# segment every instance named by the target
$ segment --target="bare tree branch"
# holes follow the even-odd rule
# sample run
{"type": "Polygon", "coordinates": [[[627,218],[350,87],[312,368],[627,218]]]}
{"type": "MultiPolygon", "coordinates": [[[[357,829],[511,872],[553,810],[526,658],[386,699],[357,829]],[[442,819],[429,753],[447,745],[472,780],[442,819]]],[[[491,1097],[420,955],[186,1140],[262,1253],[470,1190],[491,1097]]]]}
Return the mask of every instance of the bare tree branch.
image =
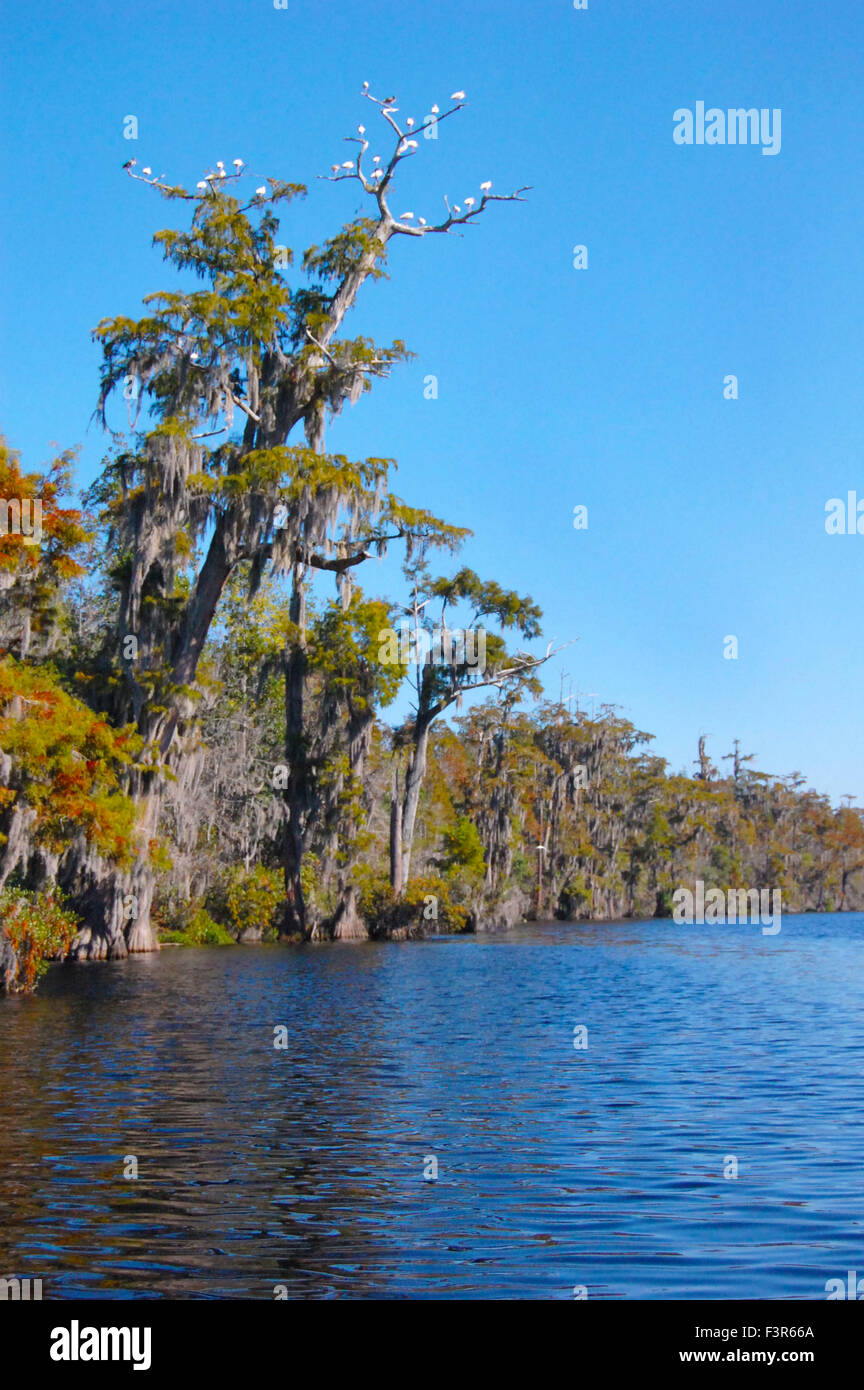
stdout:
{"type": "MultiPolygon", "coordinates": [[[[429,233],[443,233],[455,226],[466,225],[478,216],[490,202],[526,201],[521,195],[529,191],[530,186],[522,186],[512,194],[490,194],[491,183],[481,185],[482,197],[475,208],[473,196],[466,200],[467,212],[462,211],[461,205],[452,206],[446,197],[447,218],[431,225],[421,218],[416,226],[391,212],[386,195],[398,164],[417,153],[419,144],[413,137],[430,126],[431,122],[424,120],[420,126],[410,126],[403,131],[393,117],[398,108],[364,90],[363,95],[379,108],[381,114],[396,136],[396,144],[386,168],[377,170],[370,177],[364,172],[363,161],[370,144],[363,126],[358,127],[358,136],[345,137],[346,142],[359,144],[360,148],[356,162],[347,160],[342,166],[332,165],[331,174],[319,176],[329,181],[338,182],[351,179],[359,181],[365,192],[375,197],[379,212],[381,229],[385,234],[385,240],[397,234],[421,237],[429,233]]],[[[460,100],[458,104],[433,117],[436,124],[462,109],[464,101],[460,100]]]]}

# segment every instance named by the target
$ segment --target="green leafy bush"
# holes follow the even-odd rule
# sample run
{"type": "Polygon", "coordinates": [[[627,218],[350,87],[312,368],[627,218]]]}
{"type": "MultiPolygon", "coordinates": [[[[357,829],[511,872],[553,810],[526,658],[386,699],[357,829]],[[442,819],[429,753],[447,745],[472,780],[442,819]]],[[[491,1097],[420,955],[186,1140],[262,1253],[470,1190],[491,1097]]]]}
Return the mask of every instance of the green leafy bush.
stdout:
{"type": "Polygon", "coordinates": [[[443,840],[444,844],[443,867],[448,871],[462,871],[466,877],[479,879],[485,871],[485,858],[482,842],[476,826],[467,816],[458,816],[454,824],[444,831],[443,840]]]}
{"type": "Polygon", "coordinates": [[[269,939],[275,934],[277,910],[284,897],[282,876],[279,872],[261,865],[256,865],[250,869],[238,866],[230,870],[217,888],[208,898],[208,908],[220,919],[235,938],[247,931],[260,934],[269,939]]]}
{"type": "Polygon", "coordinates": [[[39,895],[11,887],[0,892],[0,928],[11,942],[16,958],[15,973],[5,981],[9,991],[22,992],[34,990],[37,979],[47,970],[49,961],[65,956],[80,925],[78,918],[64,905],[59,891],[39,895]]]}
{"type": "Polygon", "coordinates": [[[358,892],[358,909],[368,928],[371,937],[418,936],[431,932],[457,933],[465,931],[469,923],[469,914],[466,908],[453,900],[450,883],[436,875],[423,875],[408,882],[400,899],[394,899],[387,875],[360,870],[355,881],[358,892]]]}
{"type": "Polygon", "coordinates": [[[223,927],[215,921],[203,907],[198,906],[190,911],[182,928],[162,932],[160,938],[163,942],[187,946],[222,946],[235,944],[232,935],[223,927]]]}

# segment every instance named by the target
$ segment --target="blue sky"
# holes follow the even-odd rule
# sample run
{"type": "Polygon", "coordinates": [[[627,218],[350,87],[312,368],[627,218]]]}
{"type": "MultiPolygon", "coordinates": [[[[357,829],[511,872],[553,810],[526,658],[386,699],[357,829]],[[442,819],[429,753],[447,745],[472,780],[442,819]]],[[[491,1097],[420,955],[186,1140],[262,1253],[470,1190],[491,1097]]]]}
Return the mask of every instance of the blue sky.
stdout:
{"type": "Polygon", "coordinates": [[[818,790],[864,799],[864,735],[856,722],[864,673],[861,627],[864,536],[827,536],[825,501],[864,488],[862,461],[861,7],[849,0],[818,7],[806,0],[595,1],[575,12],[571,0],[394,2],[217,0],[102,6],[71,0],[58,7],[8,6],[0,24],[3,205],[0,427],[31,468],[48,458],[51,442],[81,446],[80,482],[91,480],[106,445],[91,417],[100,361],[88,333],[103,315],[138,312],[142,296],[171,282],[149,239],[177,210],[120,172],[127,157],[189,185],[217,160],[241,156],[256,173],[307,182],[311,194],[286,214],[283,239],[302,251],[357,211],[356,186],[315,181],[348,153],[341,140],[372,112],[359,95],[364,78],[418,121],[460,87],[469,101],[407,167],[397,206],[431,218],[491,178],[497,192],[532,184],[526,204],[492,207],[466,235],[398,241],[389,279],[365,290],[350,331],[405,339],[418,357],[343,416],[327,437],[331,449],[398,458],[397,491],[475,532],[463,560],[541,603],[546,636],[576,641],[548,672],[554,694],[563,668],[575,688],[620,707],[676,770],[691,763],[703,731],[716,762],[737,736],[762,770],[800,770],[818,790]],[[782,151],[772,158],[753,147],[675,145],[673,111],[705,105],[782,109],[782,151]],[[574,505],[589,506],[588,531],[573,530],[574,505]],[[575,244],[588,245],[588,270],[572,268],[575,244]],[[123,140],[123,118],[138,116],[139,140],[123,140]],[[739,399],[723,400],[723,378],[739,377],[739,399]],[[739,659],[723,660],[726,635],[738,636],[739,659]],[[424,399],[423,380],[438,376],[439,399],[424,399]]]}

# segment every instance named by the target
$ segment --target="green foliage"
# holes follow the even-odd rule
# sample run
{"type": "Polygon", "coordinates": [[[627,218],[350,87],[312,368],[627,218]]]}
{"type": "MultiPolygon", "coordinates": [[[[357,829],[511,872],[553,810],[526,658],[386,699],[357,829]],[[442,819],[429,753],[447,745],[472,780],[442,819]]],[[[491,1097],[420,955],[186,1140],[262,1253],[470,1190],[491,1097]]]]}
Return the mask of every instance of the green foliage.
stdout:
{"type": "Polygon", "coordinates": [[[235,938],[222,926],[213,920],[203,906],[199,905],[189,910],[182,929],[176,928],[160,932],[160,940],[166,943],[192,947],[207,946],[226,946],[235,944],[235,938]]]}
{"type": "Polygon", "coordinates": [[[460,600],[466,601],[473,610],[474,621],[485,618],[494,618],[503,629],[515,628],[527,639],[539,635],[542,612],[529,596],[520,596],[514,591],[505,590],[495,581],[482,581],[473,570],[463,566],[452,578],[439,578],[428,585],[428,592],[451,605],[460,600]]]}
{"type": "MultiPolygon", "coordinates": [[[[226,358],[244,357],[253,370],[261,370],[263,349],[292,332],[291,296],[281,276],[283,253],[277,254],[278,220],[266,205],[290,200],[306,192],[302,185],[272,181],[269,199],[253,198],[249,204],[214,186],[197,200],[190,231],[162,230],[153,237],[167,259],[182,271],[189,270],[209,283],[206,289],[187,292],[158,292],[144,299],[153,312],[136,321],[124,316],[102,320],[93,334],[103,344],[104,360],[100,406],[103,411],[110,391],[129,375],[140,381],[158,415],[175,416],[183,406],[194,414],[208,373],[226,358]],[[178,343],[193,344],[198,355],[194,361],[176,350],[178,343]]],[[[191,197],[183,189],[169,190],[168,197],[191,197]]]]}
{"type": "Polygon", "coordinates": [[[80,925],[78,918],[65,905],[61,894],[56,890],[46,894],[31,893],[15,888],[6,888],[0,894],[0,929],[10,940],[16,953],[17,965],[14,978],[7,983],[7,988],[14,992],[33,991],[38,978],[47,970],[50,961],[65,956],[80,925]]]}
{"type": "Polygon", "coordinates": [[[274,933],[276,914],[284,895],[281,875],[277,871],[258,864],[249,869],[239,866],[232,867],[223,877],[212,896],[211,903],[218,905],[217,913],[236,939],[245,931],[260,932],[266,939],[274,933]]]}
{"type": "Polygon", "coordinates": [[[373,258],[373,267],[369,274],[375,279],[384,276],[383,264],[386,256],[386,247],[375,235],[376,225],[371,219],[361,218],[347,225],[335,236],[327,241],[321,248],[313,247],[306,251],[303,263],[306,270],[323,282],[338,280],[359,267],[364,258],[373,258]]]}
{"type": "Polygon", "coordinates": [[[131,858],[135,807],[121,789],[121,774],[132,762],[141,742],[128,730],[117,731],[84,704],[65,693],[51,668],[25,666],[8,656],[0,661],[0,745],[13,761],[7,785],[0,787],[0,828],[17,806],[33,811],[35,839],[56,852],[62,852],[81,831],[100,853],[123,864],[131,858]]]}
{"type": "Polygon", "coordinates": [[[347,609],[335,602],[328,605],[318,620],[310,626],[309,657],[311,668],[320,675],[326,688],[333,694],[341,693],[355,709],[386,708],[395,699],[404,675],[404,667],[380,661],[380,633],[392,625],[393,615],[388,605],[382,600],[365,600],[359,590],[355,590],[347,609]]]}
{"type": "Polygon", "coordinates": [[[354,878],[358,893],[358,908],[372,938],[420,936],[431,932],[462,933],[469,926],[469,912],[452,898],[452,884],[435,874],[424,874],[410,880],[399,899],[394,899],[388,877],[370,870],[359,870],[354,878]]]}
{"type": "Polygon", "coordinates": [[[444,847],[443,866],[447,871],[459,870],[464,872],[470,877],[481,877],[485,868],[485,858],[482,842],[476,826],[467,816],[461,815],[456,819],[455,824],[444,831],[443,840],[444,847]]]}

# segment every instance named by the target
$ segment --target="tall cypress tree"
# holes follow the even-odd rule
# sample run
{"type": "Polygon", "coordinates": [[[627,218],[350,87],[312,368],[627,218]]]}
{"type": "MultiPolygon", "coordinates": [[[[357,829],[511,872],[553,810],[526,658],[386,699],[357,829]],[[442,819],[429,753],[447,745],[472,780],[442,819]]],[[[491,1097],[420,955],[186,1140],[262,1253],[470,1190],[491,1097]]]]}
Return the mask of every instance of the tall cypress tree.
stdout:
{"type": "MultiPolygon", "coordinates": [[[[346,223],[334,237],[303,255],[297,284],[291,283],[293,253],[277,242],[278,212],[307,191],[299,184],[268,178],[248,194],[250,178],[240,160],[229,173],[221,162],[191,190],[137,173],[134,160],[126,171],[170,202],[192,205],[189,230],[163,230],[154,237],[168,263],[200,280],[202,288],[165,291],[147,297],[144,317],[104,319],[94,332],[104,351],[99,413],[105,425],[109,398],[119,389],[146,419],[131,448],[115,449],[93,494],[102,501],[118,594],[117,621],[103,652],[98,684],[115,721],[136,723],[146,749],[130,785],[140,810],[139,852],[127,878],[93,864],[91,901],[102,904],[78,943],[78,955],[95,956],[156,948],[150,913],[154,883],[149,851],[157,833],[164,776],[182,754],[195,711],[194,683],[198,662],[225,585],[238,566],[249,561],[253,586],[268,565],[290,577],[290,635],[285,655],[286,798],[285,932],[309,935],[300,874],[308,824],[315,802],[310,758],[307,590],[316,571],[332,572],[347,605],[353,569],[394,539],[452,545],[464,534],[388,492],[390,460],[357,461],[325,452],[325,422],[408,356],[402,340],[380,348],[368,338],[343,335],[344,321],[365,282],[383,275],[389,244],[397,235],[419,240],[474,221],[492,202],[519,199],[521,194],[494,195],[489,184],[433,226],[392,214],[389,201],[400,165],[420,152],[411,126],[400,127],[393,104],[378,100],[365,87],[363,95],[381,113],[391,153],[370,162],[366,128],[358,126],[356,159],[332,166],[330,180],[358,182],[371,213],[346,223]]],[[[458,112],[459,99],[436,123],[458,112]]]]}

